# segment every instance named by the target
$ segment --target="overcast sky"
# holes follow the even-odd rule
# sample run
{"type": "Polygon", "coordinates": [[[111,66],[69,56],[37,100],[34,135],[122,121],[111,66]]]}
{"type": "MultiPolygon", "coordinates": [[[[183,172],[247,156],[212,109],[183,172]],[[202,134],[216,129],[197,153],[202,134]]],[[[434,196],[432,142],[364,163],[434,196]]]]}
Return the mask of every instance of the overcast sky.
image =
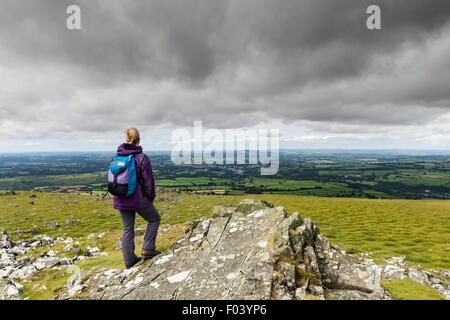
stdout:
{"type": "Polygon", "coordinates": [[[347,148],[450,149],[450,0],[444,0],[183,0],[140,1],[110,0],[0,0],[0,152],[34,151],[109,150],[122,142],[124,128],[131,126],[141,128],[145,150],[170,149],[170,134],[176,128],[193,126],[194,120],[202,120],[205,128],[280,128],[282,148],[347,148]],[[379,4],[382,10],[382,30],[372,32],[366,28],[368,4],[379,4]],[[66,7],[74,3],[81,7],[82,30],[66,29],[66,7]]]}

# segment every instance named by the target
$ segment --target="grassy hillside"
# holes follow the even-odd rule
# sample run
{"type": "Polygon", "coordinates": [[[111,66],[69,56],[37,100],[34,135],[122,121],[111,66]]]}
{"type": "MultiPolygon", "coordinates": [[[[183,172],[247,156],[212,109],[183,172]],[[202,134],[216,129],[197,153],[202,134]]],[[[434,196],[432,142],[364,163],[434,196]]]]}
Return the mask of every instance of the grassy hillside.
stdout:
{"type": "MultiPolygon", "coordinates": [[[[224,196],[181,194],[168,193],[159,195],[155,204],[160,211],[163,224],[178,224],[204,216],[211,216],[212,206],[220,204],[236,204],[245,197],[267,200],[277,206],[284,206],[289,214],[298,210],[303,218],[310,217],[318,223],[322,233],[334,243],[353,253],[372,252],[374,258],[406,255],[408,263],[441,269],[450,269],[450,202],[437,200],[380,200],[345,198],[325,198],[282,195],[224,196]]],[[[0,195],[0,227],[9,231],[13,238],[29,238],[36,235],[30,232],[14,236],[13,231],[37,228],[38,234],[79,238],[95,232],[114,232],[119,239],[121,226],[121,218],[113,208],[111,199],[102,200],[99,195],[56,194],[36,192],[20,192],[15,195],[0,195]],[[44,227],[44,223],[57,220],[61,227],[55,228],[44,227]],[[82,219],[82,223],[66,225],[66,220],[77,220],[82,219]],[[33,194],[37,198],[30,198],[33,194]]],[[[138,216],[137,225],[143,225],[144,221],[138,216]]]]}
{"type": "MultiPolygon", "coordinates": [[[[450,269],[450,202],[437,200],[377,200],[346,198],[327,198],[280,195],[227,196],[168,193],[159,193],[155,204],[161,215],[162,221],[157,240],[157,249],[164,251],[183,235],[186,227],[184,222],[202,217],[210,217],[213,205],[226,204],[236,204],[246,197],[266,200],[277,206],[284,206],[289,215],[298,210],[303,218],[310,217],[318,223],[322,233],[334,243],[352,253],[371,252],[373,258],[387,258],[406,254],[408,263],[436,269],[450,269]]],[[[0,228],[5,228],[14,240],[33,237],[37,234],[46,234],[52,236],[72,237],[82,251],[88,246],[95,246],[109,255],[87,259],[76,263],[81,270],[90,272],[100,267],[117,268],[124,268],[121,251],[114,246],[121,235],[122,222],[118,213],[113,209],[111,198],[101,199],[101,195],[33,192],[20,192],[16,194],[0,194],[0,228]],[[47,227],[48,223],[57,220],[59,227],[47,227]],[[97,233],[102,233],[103,237],[97,237],[97,233]]],[[[46,269],[30,278],[19,281],[24,287],[23,297],[27,299],[51,299],[58,294],[59,288],[64,285],[71,275],[68,270],[63,269],[46,269]]],[[[391,292],[396,299],[443,299],[434,290],[407,280],[385,281],[383,285],[391,292]]],[[[58,243],[50,247],[40,248],[27,254],[38,257],[42,252],[52,249],[59,252],[57,256],[73,258],[75,254],[63,250],[64,244],[58,243]]],[[[136,223],[137,230],[136,253],[140,253],[141,240],[145,226],[144,220],[138,216],[136,223]]]]}

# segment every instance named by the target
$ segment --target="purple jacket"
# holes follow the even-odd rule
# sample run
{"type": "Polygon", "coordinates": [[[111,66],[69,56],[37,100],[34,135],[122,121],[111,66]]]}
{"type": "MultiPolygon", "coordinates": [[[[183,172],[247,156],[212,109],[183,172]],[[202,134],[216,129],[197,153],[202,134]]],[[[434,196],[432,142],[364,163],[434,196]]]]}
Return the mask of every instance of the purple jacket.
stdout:
{"type": "Polygon", "coordinates": [[[155,187],[153,174],[151,164],[148,156],[143,153],[142,147],[131,144],[124,143],[119,146],[117,150],[117,154],[123,156],[127,156],[131,154],[135,154],[136,166],[136,171],[138,183],[136,190],[132,196],[128,198],[114,196],[114,208],[118,210],[133,211],[149,207],[152,203],[155,197],[155,187]]]}

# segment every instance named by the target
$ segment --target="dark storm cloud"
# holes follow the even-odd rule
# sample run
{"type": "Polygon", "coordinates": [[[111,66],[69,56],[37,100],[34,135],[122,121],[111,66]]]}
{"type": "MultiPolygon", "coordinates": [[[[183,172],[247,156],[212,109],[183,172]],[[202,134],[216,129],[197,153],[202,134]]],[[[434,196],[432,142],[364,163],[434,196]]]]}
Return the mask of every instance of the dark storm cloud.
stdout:
{"type": "Polygon", "coordinates": [[[383,124],[395,125],[426,123],[448,111],[450,96],[449,84],[450,48],[450,1],[446,0],[369,0],[168,0],[154,1],[23,0],[3,2],[0,14],[0,84],[0,123],[33,124],[36,132],[81,130],[101,132],[123,127],[125,122],[151,126],[158,124],[191,125],[194,120],[202,120],[209,125],[219,127],[247,126],[272,119],[278,119],[290,123],[303,120],[372,125],[383,124]],[[65,28],[66,9],[69,4],[79,4],[82,10],[82,31],[70,31],[65,28]],[[382,31],[369,31],[365,26],[368,4],[379,4],[382,9],[382,31]]]}
{"type": "Polygon", "coordinates": [[[1,14],[2,32],[2,45],[19,55],[34,59],[36,63],[50,61],[56,64],[61,63],[87,68],[86,72],[98,72],[97,76],[104,74],[109,77],[113,76],[113,80],[145,77],[152,78],[172,78],[185,77],[193,81],[207,77],[214,70],[214,48],[208,42],[208,38],[223,15],[224,9],[221,1],[192,1],[188,6],[186,1],[138,1],[134,2],[116,1],[35,1],[25,0],[18,3],[7,4],[1,14]],[[74,3],[81,6],[83,27],[81,32],[68,31],[65,27],[67,6],[74,3]]]}

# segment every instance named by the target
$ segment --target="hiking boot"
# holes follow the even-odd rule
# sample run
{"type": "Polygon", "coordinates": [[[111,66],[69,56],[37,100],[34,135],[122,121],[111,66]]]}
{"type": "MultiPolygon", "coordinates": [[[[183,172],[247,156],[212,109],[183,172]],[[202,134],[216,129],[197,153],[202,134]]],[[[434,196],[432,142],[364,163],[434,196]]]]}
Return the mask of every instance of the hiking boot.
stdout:
{"type": "Polygon", "coordinates": [[[126,266],[126,269],[129,269],[136,265],[136,264],[142,260],[141,256],[140,258],[139,256],[137,259],[132,265],[126,266]]]}
{"type": "Polygon", "coordinates": [[[161,254],[161,252],[157,250],[150,250],[142,249],[141,254],[142,258],[145,260],[150,259],[157,255],[161,254]]]}

